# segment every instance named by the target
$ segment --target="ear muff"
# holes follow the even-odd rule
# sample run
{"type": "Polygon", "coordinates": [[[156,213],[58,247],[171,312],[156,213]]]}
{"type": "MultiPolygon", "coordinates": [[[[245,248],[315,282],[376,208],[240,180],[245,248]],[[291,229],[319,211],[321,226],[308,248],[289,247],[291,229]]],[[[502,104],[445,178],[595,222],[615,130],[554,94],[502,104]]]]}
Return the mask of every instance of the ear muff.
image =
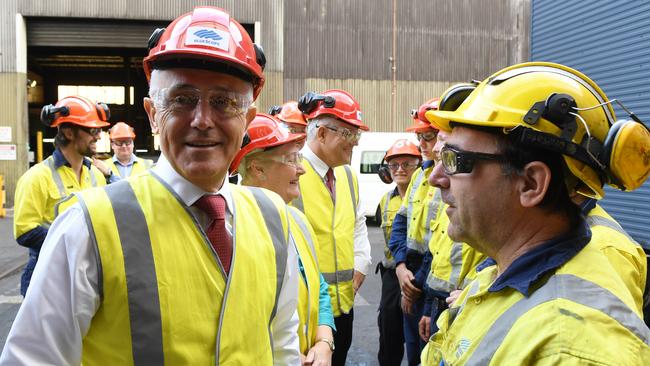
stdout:
{"type": "Polygon", "coordinates": [[[308,92],[301,96],[298,102],[298,107],[304,114],[308,114],[315,110],[318,106],[319,102],[323,102],[323,106],[327,108],[334,108],[336,101],[336,99],[330,96],[326,96],[312,92],[308,92]]]}
{"type": "Polygon", "coordinates": [[[108,121],[110,118],[110,110],[107,104],[101,102],[97,102],[99,103],[96,103],[96,108],[98,116],[101,121],[108,121]]]}
{"type": "Polygon", "coordinates": [[[254,47],[256,59],[257,64],[261,67],[262,71],[265,69],[266,62],[266,58],[263,49],[260,45],[254,43],[253,45],[254,47]]]}
{"type": "Polygon", "coordinates": [[[378,174],[381,181],[386,184],[390,184],[394,181],[393,180],[390,174],[390,170],[389,170],[388,166],[382,163],[377,173],[378,174]]]}
{"type": "Polygon", "coordinates": [[[272,116],[279,114],[282,110],[282,106],[280,105],[276,105],[271,107],[270,107],[268,111],[268,114],[272,116]]]}
{"type": "Polygon", "coordinates": [[[438,109],[441,111],[455,111],[476,88],[476,84],[459,84],[446,92],[440,101],[438,109]]]}
{"type": "Polygon", "coordinates": [[[251,143],[251,141],[250,137],[247,132],[244,135],[241,146],[240,148],[244,148],[246,146],[251,143]]]}
{"type": "Polygon", "coordinates": [[[50,127],[56,118],[57,117],[57,113],[62,116],[69,116],[69,109],[67,106],[55,107],[52,103],[43,107],[41,111],[40,118],[41,121],[45,126],[50,127]]]}
{"type": "Polygon", "coordinates": [[[637,189],[644,183],[650,174],[650,131],[644,124],[630,120],[622,120],[615,123],[610,129],[604,143],[603,155],[601,160],[607,164],[610,181],[609,184],[621,190],[630,191],[637,189]]]}
{"type": "Polygon", "coordinates": [[[148,50],[150,50],[156,47],[159,41],[165,30],[165,28],[158,28],[153,31],[153,32],[148,40],[147,44],[148,50]]]}

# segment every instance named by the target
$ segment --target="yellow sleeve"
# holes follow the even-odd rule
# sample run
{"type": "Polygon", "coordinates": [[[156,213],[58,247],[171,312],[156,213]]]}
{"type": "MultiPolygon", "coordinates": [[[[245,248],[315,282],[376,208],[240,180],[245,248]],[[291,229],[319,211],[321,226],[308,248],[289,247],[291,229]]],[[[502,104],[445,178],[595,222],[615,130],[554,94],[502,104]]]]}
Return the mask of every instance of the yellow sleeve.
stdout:
{"type": "Polygon", "coordinates": [[[41,166],[35,166],[29,170],[21,177],[17,183],[14,200],[14,237],[17,238],[44,223],[48,222],[48,209],[47,205],[49,196],[48,182],[52,178],[46,174],[50,173],[41,166]]]}

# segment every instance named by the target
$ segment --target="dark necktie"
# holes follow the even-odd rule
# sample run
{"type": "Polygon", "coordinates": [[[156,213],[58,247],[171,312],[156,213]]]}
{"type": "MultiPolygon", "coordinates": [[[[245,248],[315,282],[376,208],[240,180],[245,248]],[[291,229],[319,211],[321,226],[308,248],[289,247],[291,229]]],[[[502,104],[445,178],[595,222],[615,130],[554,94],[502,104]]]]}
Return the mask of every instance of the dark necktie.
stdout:
{"type": "Polygon", "coordinates": [[[328,189],[333,200],[334,200],[336,195],[335,184],[335,178],[334,174],[333,169],[329,168],[325,176],[326,180],[325,184],[328,189]]]}
{"type": "Polygon", "coordinates": [[[232,240],[230,234],[227,232],[225,224],[225,210],[226,206],[225,199],[220,195],[203,195],[194,205],[207,214],[212,221],[206,230],[206,234],[218,256],[226,273],[229,272],[232,254],[232,240]]]}

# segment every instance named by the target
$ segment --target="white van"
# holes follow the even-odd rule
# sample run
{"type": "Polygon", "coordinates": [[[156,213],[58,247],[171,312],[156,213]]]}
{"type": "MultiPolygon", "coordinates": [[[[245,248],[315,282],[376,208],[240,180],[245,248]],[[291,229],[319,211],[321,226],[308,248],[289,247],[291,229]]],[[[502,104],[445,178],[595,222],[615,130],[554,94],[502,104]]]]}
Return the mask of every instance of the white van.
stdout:
{"type": "Polygon", "coordinates": [[[417,144],[415,133],[396,133],[374,132],[367,132],[362,134],[358,145],[353,150],[351,161],[351,166],[358,176],[359,190],[359,204],[363,211],[365,216],[373,219],[378,223],[381,216],[379,208],[379,204],[382,197],[386,192],[395,187],[394,183],[388,185],[382,182],[377,174],[379,168],[386,152],[397,139],[408,139],[417,144]]]}

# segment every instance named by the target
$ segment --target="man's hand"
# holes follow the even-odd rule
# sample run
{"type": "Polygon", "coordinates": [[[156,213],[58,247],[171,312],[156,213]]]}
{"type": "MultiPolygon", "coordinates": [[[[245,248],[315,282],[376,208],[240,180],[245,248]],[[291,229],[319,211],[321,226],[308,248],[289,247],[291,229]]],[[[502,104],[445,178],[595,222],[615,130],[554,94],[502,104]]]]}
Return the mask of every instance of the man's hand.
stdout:
{"type": "Polygon", "coordinates": [[[453,304],[458,298],[462,292],[462,290],[455,290],[451,292],[449,298],[448,296],[445,300],[449,307],[451,307],[453,304]]]}
{"type": "Polygon", "coordinates": [[[331,364],[332,352],[329,347],[329,345],[324,342],[317,342],[308,352],[306,357],[304,358],[301,357],[302,365],[305,366],[313,365],[314,366],[330,366],[331,364]]]}
{"type": "Polygon", "coordinates": [[[412,308],[414,301],[406,296],[402,295],[401,300],[401,308],[403,313],[406,314],[412,314],[412,308]]]}
{"type": "Polygon", "coordinates": [[[93,163],[93,165],[99,169],[105,177],[106,176],[110,175],[110,170],[106,164],[102,161],[98,159],[93,157],[92,159],[93,163]]]}
{"type": "Polygon", "coordinates": [[[414,276],[411,271],[407,269],[405,263],[400,263],[396,269],[396,273],[403,296],[402,297],[406,296],[412,302],[418,299],[422,292],[422,290],[413,285],[414,276]]]}
{"type": "Polygon", "coordinates": [[[419,324],[419,334],[422,340],[426,342],[427,342],[429,338],[430,330],[431,317],[425,316],[424,316],[420,319],[419,324]]]}
{"type": "Polygon", "coordinates": [[[362,273],[358,271],[354,270],[353,277],[353,284],[354,292],[355,296],[356,294],[362,285],[365,279],[365,275],[362,273]]]}

